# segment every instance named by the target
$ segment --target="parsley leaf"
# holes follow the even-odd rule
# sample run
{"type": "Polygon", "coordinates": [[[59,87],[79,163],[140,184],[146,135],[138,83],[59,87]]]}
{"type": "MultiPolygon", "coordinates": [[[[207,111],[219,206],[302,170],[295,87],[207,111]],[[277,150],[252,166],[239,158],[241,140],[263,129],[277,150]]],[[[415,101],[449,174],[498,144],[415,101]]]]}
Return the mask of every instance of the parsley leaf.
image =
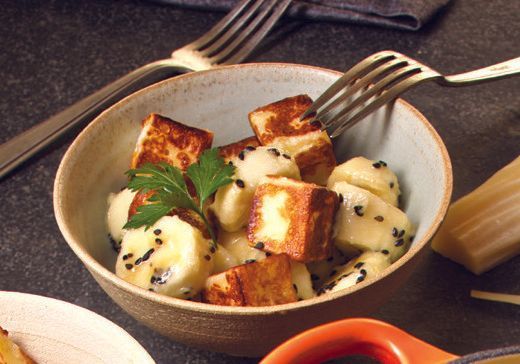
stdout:
{"type": "Polygon", "coordinates": [[[206,199],[214,193],[220,187],[228,184],[232,182],[231,176],[233,175],[234,167],[225,163],[223,159],[218,154],[218,148],[212,148],[203,152],[199,159],[198,163],[190,165],[187,170],[187,175],[194,184],[199,200],[199,207],[201,209],[206,199]]]}
{"type": "Polygon", "coordinates": [[[187,208],[193,210],[200,216],[210,233],[214,245],[216,245],[216,237],[203,211],[204,202],[219,188],[231,183],[235,167],[225,164],[224,160],[219,156],[217,147],[202,152],[198,163],[189,166],[186,174],[192,182],[196,189],[197,199],[193,198],[189,192],[182,171],[178,168],[163,162],[156,164],[148,163],[139,168],[130,170],[126,172],[130,179],[128,186],[131,190],[145,193],[149,191],[154,191],[153,195],[146,200],[151,203],[137,207],[137,213],[125,224],[124,229],[144,227],[147,229],[161,218],[169,213],[175,208],[187,208]]]}

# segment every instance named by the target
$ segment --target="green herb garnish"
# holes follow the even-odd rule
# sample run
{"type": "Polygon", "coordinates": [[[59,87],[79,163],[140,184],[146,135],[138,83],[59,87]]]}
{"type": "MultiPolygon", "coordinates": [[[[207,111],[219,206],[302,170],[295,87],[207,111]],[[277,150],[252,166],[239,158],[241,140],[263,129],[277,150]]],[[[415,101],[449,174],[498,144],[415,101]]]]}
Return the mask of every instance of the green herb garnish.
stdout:
{"type": "Polygon", "coordinates": [[[151,204],[142,205],[137,208],[137,213],[125,224],[124,229],[137,228],[144,226],[148,229],[162,217],[166,215],[176,208],[187,208],[193,210],[200,216],[209,232],[215,247],[216,237],[203,211],[203,207],[206,200],[221,187],[231,183],[235,167],[227,164],[218,154],[218,148],[212,148],[203,152],[199,159],[198,163],[193,164],[188,167],[186,174],[192,182],[196,191],[197,198],[193,198],[189,192],[181,170],[164,162],[153,164],[148,163],[139,168],[130,170],[126,172],[130,179],[128,186],[132,191],[148,192],[152,189],[155,193],[148,200],[151,204]]]}

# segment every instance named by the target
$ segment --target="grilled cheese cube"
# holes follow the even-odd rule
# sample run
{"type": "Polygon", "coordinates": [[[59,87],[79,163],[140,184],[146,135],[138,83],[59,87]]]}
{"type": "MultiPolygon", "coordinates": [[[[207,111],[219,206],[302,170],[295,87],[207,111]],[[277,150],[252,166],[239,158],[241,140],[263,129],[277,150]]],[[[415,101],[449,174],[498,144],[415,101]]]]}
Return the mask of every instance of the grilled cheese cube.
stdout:
{"type": "Polygon", "coordinates": [[[234,158],[232,162],[236,167],[234,175],[235,182],[219,188],[215,196],[215,202],[210,206],[223,230],[231,232],[238,231],[247,225],[254,192],[260,180],[267,175],[280,175],[300,179],[300,172],[293,158],[285,157],[277,150],[273,148],[263,147],[259,147],[254,150],[244,150],[240,152],[238,157],[234,158]]]}
{"type": "Polygon", "coordinates": [[[227,145],[218,147],[219,155],[227,162],[231,161],[237,157],[238,157],[239,153],[243,151],[243,150],[247,148],[251,149],[260,146],[260,143],[256,137],[257,136],[252,136],[241,140],[227,145]]]}
{"type": "Polygon", "coordinates": [[[375,161],[362,157],[355,157],[342,164],[335,167],[328,179],[327,185],[329,189],[337,182],[343,181],[367,190],[378,196],[388,203],[394,206],[398,206],[398,200],[400,193],[399,183],[396,176],[388,167],[384,161],[375,161]]]}
{"type": "Polygon", "coordinates": [[[389,255],[390,261],[394,262],[406,252],[415,233],[415,229],[405,213],[368,191],[344,182],[336,182],[331,189],[340,195],[340,204],[334,227],[334,242],[339,249],[349,251],[356,249],[363,251],[380,251],[389,255]]]}
{"type": "Polygon", "coordinates": [[[287,253],[294,261],[305,262],[322,260],[328,258],[332,252],[332,244],[331,237],[334,215],[338,206],[338,198],[335,193],[317,185],[279,176],[270,176],[264,178],[255,191],[248,228],[248,237],[250,245],[257,246],[261,243],[264,250],[276,254],[287,253]]]}
{"type": "Polygon", "coordinates": [[[184,171],[192,164],[196,162],[204,150],[210,148],[213,140],[213,133],[209,131],[188,126],[152,112],[142,123],[143,128],[138,139],[131,163],[131,168],[137,168],[146,163],[157,163],[162,161],[179,168],[184,171]]]}
{"type": "Polygon", "coordinates": [[[300,115],[312,104],[312,100],[306,95],[290,97],[259,108],[249,113],[249,121],[258,139],[262,145],[274,146],[283,150],[290,155],[294,157],[299,168],[303,180],[325,186],[328,177],[336,164],[331,141],[326,132],[320,130],[321,125],[318,121],[310,123],[310,118],[300,121],[300,115]]]}
{"type": "Polygon", "coordinates": [[[330,279],[326,281],[318,291],[318,295],[328,292],[337,291],[352,286],[365,280],[373,278],[391,265],[387,255],[379,252],[365,252],[358,257],[350,261],[346,264],[335,267],[330,279]]]}
{"type": "Polygon", "coordinates": [[[290,259],[285,255],[274,255],[260,261],[237,266],[219,274],[211,276],[206,280],[205,288],[202,292],[202,300],[205,302],[220,305],[235,306],[267,306],[294,302],[298,300],[292,281],[290,259]]]}

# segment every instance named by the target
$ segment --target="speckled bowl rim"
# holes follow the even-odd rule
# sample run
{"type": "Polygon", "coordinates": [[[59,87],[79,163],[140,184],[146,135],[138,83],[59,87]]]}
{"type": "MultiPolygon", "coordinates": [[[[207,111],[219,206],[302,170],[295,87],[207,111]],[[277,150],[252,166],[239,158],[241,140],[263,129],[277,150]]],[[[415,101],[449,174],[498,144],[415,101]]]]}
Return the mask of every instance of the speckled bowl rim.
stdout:
{"type": "Polygon", "coordinates": [[[60,230],[66,241],[77,256],[89,269],[124,291],[159,304],[196,312],[232,315],[267,315],[302,309],[307,307],[334,300],[366,287],[390,275],[404,265],[416,254],[428,244],[444,218],[451,199],[453,181],[451,161],[447,150],[441,138],[434,128],[422,114],[409,103],[401,99],[395,100],[413,113],[431,135],[438,149],[437,153],[442,157],[445,179],[441,204],[434,219],[421,240],[415,242],[406,254],[388,268],[379,276],[343,290],[292,303],[272,306],[252,307],[240,307],[222,306],[190,301],[171,297],[148,291],[125,281],[99,263],[74,239],[67,226],[60,210],[60,191],[63,184],[62,176],[78,144],[88,137],[89,130],[96,124],[102,122],[105,116],[110,110],[117,109],[130,102],[135,98],[167,83],[177,82],[177,80],[198,77],[202,77],[206,74],[227,69],[284,68],[299,68],[324,73],[335,76],[341,76],[342,72],[332,70],[320,67],[288,63],[250,63],[245,64],[225,66],[210,70],[188,73],[168,79],[147,87],[128,96],[103,112],[96,118],[77,136],[64,155],[57,171],[54,186],[53,200],[55,216],[60,230]]]}

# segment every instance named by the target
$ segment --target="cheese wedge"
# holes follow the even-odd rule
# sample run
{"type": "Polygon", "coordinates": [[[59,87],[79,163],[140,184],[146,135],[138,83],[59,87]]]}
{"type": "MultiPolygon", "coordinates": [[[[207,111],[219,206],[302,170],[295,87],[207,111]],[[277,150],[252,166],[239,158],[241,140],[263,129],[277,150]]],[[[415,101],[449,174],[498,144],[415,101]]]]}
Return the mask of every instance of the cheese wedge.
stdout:
{"type": "Polygon", "coordinates": [[[513,257],[520,254],[520,157],[517,158],[497,172],[477,189],[453,203],[449,209],[444,222],[432,242],[432,248],[440,254],[461,264],[474,273],[479,274],[483,273],[513,257]]]}

